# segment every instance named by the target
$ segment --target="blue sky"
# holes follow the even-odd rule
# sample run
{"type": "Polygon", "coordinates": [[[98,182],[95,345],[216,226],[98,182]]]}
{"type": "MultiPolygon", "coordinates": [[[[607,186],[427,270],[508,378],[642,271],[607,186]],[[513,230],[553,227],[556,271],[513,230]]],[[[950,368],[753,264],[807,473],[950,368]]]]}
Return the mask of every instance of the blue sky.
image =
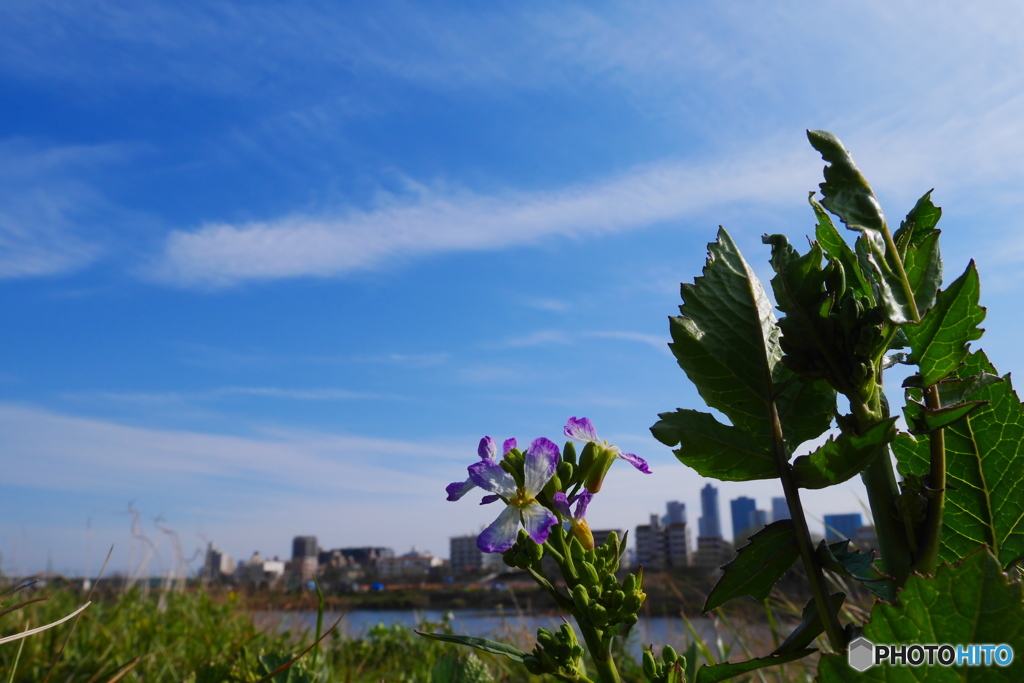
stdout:
{"type": "MultiPolygon", "coordinates": [[[[128,504],[137,508],[166,565],[171,551],[160,525],[178,532],[187,556],[211,539],[235,556],[288,554],[292,535],[316,534],[325,547],[372,544],[424,548],[446,557],[448,536],[479,531],[495,511],[444,501],[444,484],[462,478],[481,436],[557,437],[567,416],[591,416],[603,437],[647,458],[655,473],[648,477],[619,466],[591,508],[591,526],[632,528],[676,498],[696,517],[702,479],[678,463],[647,431],[659,412],[700,404],[665,347],[680,283],[698,276],[717,225],[725,225],[759,273],[768,274],[761,234],[781,232],[798,241],[814,226],[805,195],[819,183],[822,162],[805,141],[805,128],[831,129],[849,146],[895,222],[929,188],[942,208],[948,280],[977,259],[990,331],[981,343],[1002,373],[1021,366],[1017,297],[1023,257],[1020,188],[1024,179],[1024,10],[1016,3],[828,3],[610,3],[298,3],[10,2],[0,8],[0,439],[4,457],[0,537],[5,572],[96,569],[110,543],[122,570],[132,547],[128,504]]],[[[811,515],[862,511],[858,484],[806,496],[811,515]]],[[[768,508],[775,484],[722,484],[723,515],[728,529],[728,499],[747,494],[768,508]]]]}

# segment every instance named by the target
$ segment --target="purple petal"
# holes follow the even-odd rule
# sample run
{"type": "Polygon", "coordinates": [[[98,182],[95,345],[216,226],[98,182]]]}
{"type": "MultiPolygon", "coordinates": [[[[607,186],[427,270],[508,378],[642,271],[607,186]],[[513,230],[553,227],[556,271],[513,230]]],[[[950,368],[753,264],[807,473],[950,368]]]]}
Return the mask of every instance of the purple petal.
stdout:
{"type": "Polygon", "coordinates": [[[569,438],[581,442],[598,441],[597,433],[590,419],[570,417],[564,429],[564,435],[569,438]]]}
{"type": "Polygon", "coordinates": [[[485,436],[480,441],[478,447],[478,455],[483,460],[495,460],[497,451],[495,442],[493,438],[489,436],[485,436]]]}
{"type": "Polygon", "coordinates": [[[531,539],[540,544],[545,542],[549,534],[551,526],[557,523],[557,519],[551,511],[535,502],[527,505],[521,509],[523,524],[531,539]]]}
{"type": "Polygon", "coordinates": [[[517,440],[514,438],[510,438],[505,440],[503,444],[503,455],[509,453],[513,449],[517,448],[517,440]]]}
{"type": "Polygon", "coordinates": [[[647,463],[643,458],[631,453],[625,453],[619,452],[619,457],[627,461],[637,469],[646,474],[650,474],[651,471],[647,463]]]}
{"type": "Polygon", "coordinates": [[[453,482],[446,487],[447,497],[447,501],[457,501],[477,485],[470,480],[467,480],[463,482],[453,482]]]}
{"type": "Polygon", "coordinates": [[[574,497],[574,501],[576,504],[576,510],[573,516],[574,520],[580,520],[584,519],[589,503],[594,496],[585,487],[578,495],[574,497]]]}
{"type": "Polygon", "coordinates": [[[500,499],[500,496],[493,494],[484,496],[481,500],[480,505],[484,505],[489,504],[495,502],[500,499]]]}
{"type": "Polygon", "coordinates": [[[516,491],[515,479],[492,460],[482,460],[468,467],[470,481],[491,493],[500,494],[507,498],[512,497],[516,491]]]}
{"type": "Polygon", "coordinates": [[[570,510],[570,504],[565,493],[561,492],[556,492],[553,497],[553,503],[557,512],[565,518],[568,519],[572,518],[572,514],[570,510]]]}
{"type": "Polygon", "coordinates": [[[506,506],[495,521],[482,532],[478,538],[477,545],[480,550],[487,553],[503,552],[511,547],[515,542],[518,528],[519,510],[513,506],[506,506]]]}
{"type": "Polygon", "coordinates": [[[524,471],[524,489],[528,497],[532,497],[538,494],[553,476],[560,456],[558,446],[544,437],[540,437],[532,442],[525,456],[524,471]]]}

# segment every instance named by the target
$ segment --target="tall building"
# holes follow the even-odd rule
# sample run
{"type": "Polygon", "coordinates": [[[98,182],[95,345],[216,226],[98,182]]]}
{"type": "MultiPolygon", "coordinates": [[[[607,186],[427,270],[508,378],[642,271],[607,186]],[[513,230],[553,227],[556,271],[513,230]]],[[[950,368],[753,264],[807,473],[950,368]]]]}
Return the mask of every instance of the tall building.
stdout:
{"type": "Polygon", "coordinates": [[[767,524],[767,515],[766,511],[758,509],[751,511],[748,529],[753,529],[758,530],[767,524]]]}
{"type": "Polygon", "coordinates": [[[469,535],[450,538],[450,560],[449,565],[454,576],[480,572],[484,565],[484,554],[477,545],[477,535],[471,534],[469,535]]]}
{"type": "Polygon", "coordinates": [[[736,543],[752,525],[752,514],[756,509],[756,500],[742,496],[731,501],[730,504],[732,520],[733,542],[736,543]]]}
{"type": "Polygon", "coordinates": [[[722,537],[718,500],[718,493],[717,489],[709,483],[704,486],[701,491],[701,508],[702,514],[699,520],[699,537],[722,537]]]}
{"type": "Polygon", "coordinates": [[[855,539],[857,536],[857,531],[862,525],[862,516],[858,513],[850,513],[848,514],[836,514],[824,516],[825,533],[825,540],[830,543],[845,539],[855,539]]]}
{"type": "Polygon", "coordinates": [[[635,531],[636,557],[637,563],[651,569],[662,570],[670,568],[679,568],[688,566],[690,562],[690,536],[685,519],[685,513],[682,504],[676,503],[667,504],[668,512],[664,519],[673,519],[673,509],[680,511],[683,521],[675,521],[663,524],[657,515],[650,515],[650,524],[638,526],[635,531]]]}
{"type": "Polygon", "coordinates": [[[293,543],[292,560],[309,557],[318,557],[317,537],[313,536],[297,536],[293,538],[293,543]]]}
{"type": "Polygon", "coordinates": [[[675,523],[686,523],[686,511],[684,503],[677,501],[670,501],[666,503],[667,514],[661,520],[663,524],[668,525],[675,523]]]}
{"type": "Polygon", "coordinates": [[[694,565],[708,573],[719,569],[731,559],[733,550],[732,545],[719,536],[702,536],[697,539],[697,548],[694,558],[694,565]]]}
{"type": "Polygon", "coordinates": [[[218,581],[224,576],[232,574],[235,568],[235,562],[230,556],[216,547],[214,543],[209,542],[204,561],[204,565],[202,573],[202,580],[204,584],[218,581]]]}
{"type": "Polygon", "coordinates": [[[788,503],[784,497],[774,497],[772,500],[772,521],[775,522],[785,519],[791,519],[791,514],[789,510],[788,503]]]}

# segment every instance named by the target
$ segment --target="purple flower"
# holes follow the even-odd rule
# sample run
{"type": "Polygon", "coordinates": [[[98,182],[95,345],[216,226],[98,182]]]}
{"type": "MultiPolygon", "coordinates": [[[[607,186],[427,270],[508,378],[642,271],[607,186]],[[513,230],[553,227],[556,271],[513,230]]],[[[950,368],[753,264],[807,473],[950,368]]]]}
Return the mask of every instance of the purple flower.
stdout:
{"type": "Polygon", "coordinates": [[[503,552],[515,544],[518,527],[521,522],[532,540],[539,544],[544,543],[549,535],[550,527],[558,522],[557,517],[549,510],[536,501],[536,497],[553,476],[560,456],[557,445],[544,437],[533,440],[525,455],[524,466],[524,486],[518,487],[514,478],[493,459],[483,459],[469,468],[470,479],[476,485],[494,494],[506,502],[506,507],[494,522],[481,533],[478,539],[478,546],[484,553],[503,552]]]}
{"type": "Polygon", "coordinates": [[[556,492],[553,497],[553,504],[557,512],[570,523],[570,527],[573,534],[580,542],[586,550],[591,550],[595,546],[593,535],[585,519],[586,509],[593,496],[585,487],[581,492],[569,499],[564,492],[556,492]],[[574,513],[571,508],[572,503],[577,504],[574,513]]]}
{"type": "Polygon", "coordinates": [[[640,471],[648,475],[652,472],[645,460],[635,454],[622,452],[618,447],[600,439],[590,419],[570,417],[564,429],[564,435],[569,438],[581,442],[594,444],[596,461],[588,474],[586,485],[591,493],[597,493],[600,489],[605,475],[614,459],[620,458],[628,462],[640,471]]]}
{"type": "MultiPolygon", "coordinates": [[[[463,482],[453,482],[446,487],[447,501],[457,501],[476,486],[470,478],[463,482]]],[[[496,444],[493,438],[485,435],[480,441],[478,448],[478,456],[483,460],[495,461],[497,452],[496,444]]],[[[517,447],[516,439],[510,438],[503,443],[503,455],[517,447]]],[[[497,499],[487,495],[481,504],[492,502],[497,499]]]]}

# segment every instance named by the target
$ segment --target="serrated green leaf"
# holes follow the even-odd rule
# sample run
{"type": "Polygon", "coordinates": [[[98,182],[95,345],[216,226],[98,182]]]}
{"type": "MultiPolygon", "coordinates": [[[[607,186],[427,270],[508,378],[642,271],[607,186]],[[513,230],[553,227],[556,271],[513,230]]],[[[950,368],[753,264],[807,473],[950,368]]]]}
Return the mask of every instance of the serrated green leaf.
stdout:
{"type": "Polygon", "coordinates": [[[894,602],[896,589],[894,580],[877,569],[874,562],[874,552],[851,551],[849,541],[845,539],[828,545],[824,540],[818,545],[817,553],[823,567],[833,572],[859,581],[878,598],[890,602],[894,602]]]}
{"type": "Polygon", "coordinates": [[[778,477],[771,449],[771,442],[762,437],[755,437],[735,427],[722,424],[710,414],[688,409],[678,409],[675,413],[660,413],[661,420],[651,427],[652,436],[670,447],[681,446],[674,451],[679,460],[703,476],[726,481],[745,481],[778,477]]]}
{"type": "Polygon", "coordinates": [[[856,244],[859,266],[872,284],[876,302],[883,306],[889,321],[898,325],[914,319],[912,302],[908,300],[908,293],[904,291],[902,281],[894,269],[892,260],[900,258],[898,254],[888,254],[884,236],[886,222],[879,203],[869,185],[838,138],[826,131],[808,131],[808,139],[828,164],[824,169],[825,181],[819,185],[823,198],[822,205],[837,216],[850,229],[862,233],[856,244]]]}
{"type": "Polygon", "coordinates": [[[680,309],[683,316],[669,319],[673,343],[669,346],[707,404],[727,415],[733,426],[723,425],[708,414],[684,410],[664,414],[651,431],[664,444],[675,447],[678,459],[706,475],[733,481],[775,477],[773,418],[777,415],[782,422],[783,448],[788,455],[795,446],[824,432],[831,421],[834,392],[823,383],[802,383],[780,361],[779,331],[765,291],[724,228],[716,242],[709,245],[709,256],[702,276],[681,288],[684,302],[680,309]]]}
{"type": "Polygon", "coordinates": [[[810,143],[829,164],[824,170],[824,182],[820,184],[824,207],[839,217],[851,229],[860,231],[867,230],[882,232],[886,224],[880,205],[868,183],[854,163],[852,158],[839,139],[830,132],[817,130],[807,132],[810,143]]]}
{"type": "Polygon", "coordinates": [[[791,567],[799,556],[799,547],[792,519],[783,519],[768,525],[749,537],[749,542],[738,550],[737,556],[723,567],[723,574],[708,596],[702,611],[707,612],[736,597],[747,595],[759,600],[767,598],[774,586],[791,567]]]}
{"type": "Polygon", "coordinates": [[[468,636],[434,633],[428,633],[415,630],[417,634],[427,638],[469,646],[487,652],[505,656],[514,661],[521,663],[527,654],[510,645],[488,639],[468,636]]]}
{"type": "MultiPolygon", "coordinates": [[[[989,403],[945,430],[947,487],[939,560],[945,562],[957,561],[983,543],[991,547],[1004,566],[1024,554],[1024,449],[1024,410],[1007,374],[1003,382],[989,384],[972,394],[972,398],[989,403]]],[[[893,444],[900,474],[905,477],[922,476],[930,471],[929,437],[901,434],[893,444]]],[[[996,374],[982,350],[967,356],[956,376],[965,380],[983,373],[996,374]]]]}
{"type": "Polygon", "coordinates": [[[963,274],[938,295],[936,304],[925,314],[920,322],[903,326],[912,349],[909,361],[919,366],[922,386],[929,387],[954,372],[967,354],[969,342],[980,338],[983,332],[977,325],[985,318],[985,309],[979,305],[980,288],[977,270],[972,260],[963,274]]]}
{"type": "Polygon", "coordinates": [[[986,547],[972,553],[957,566],[941,565],[933,578],[914,574],[907,581],[898,605],[876,602],[869,621],[863,628],[863,637],[875,644],[1008,644],[1015,652],[1014,661],[1008,667],[960,666],[956,667],[928,666],[874,666],[861,673],[848,666],[846,655],[826,654],[820,659],[818,680],[822,683],[841,683],[867,681],[884,681],[888,683],[934,683],[988,681],[1024,681],[1024,637],[1024,607],[1020,582],[1010,583],[999,564],[986,547]]]}
{"type": "MultiPolygon", "coordinates": [[[[692,284],[683,284],[681,289],[684,302],[680,307],[681,316],[669,319],[673,342],[670,346],[678,361],[707,404],[725,414],[733,425],[754,435],[771,435],[770,405],[773,399],[782,402],[786,396],[784,392],[777,396],[773,380],[779,377],[775,369],[782,356],[775,316],[763,287],[725,230],[720,228],[717,241],[708,245],[709,256],[702,275],[692,284]]],[[[807,427],[801,431],[809,433],[817,427],[807,427]]]]}
{"type": "Polygon", "coordinates": [[[894,240],[899,248],[903,251],[902,245],[920,244],[935,231],[942,214],[942,210],[931,202],[931,194],[933,190],[929,190],[921,197],[893,235],[894,240]]]}
{"type": "Polygon", "coordinates": [[[896,436],[895,423],[896,417],[874,423],[864,434],[858,436],[848,432],[841,433],[838,438],[831,437],[820,447],[810,454],[797,457],[793,462],[793,474],[795,481],[800,488],[820,489],[846,481],[860,473],[877,458],[887,454],[886,444],[891,443],[896,436]]]}
{"type": "MultiPolygon", "coordinates": [[[[824,625],[815,600],[811,599],[803,608],[801,621],[791,634],[786,639],[772,654],[781,655],[796,651],[801,651],[813,642],[824,630],[824,625]]],[[[845,600],[846,595],[840,591],[829,596],[829,602],[832,609],[837,615],[845,600]]]]}
{"type": "Polygon", "coordinates": [[[759,669],[786,663],[802,658],[817,651],[816,649],[805,649],[781,655],[772,655],[734,663],[727,662],[713,665],[702,665],[696,675],[696,683],[717,683],[759,669]]]}

